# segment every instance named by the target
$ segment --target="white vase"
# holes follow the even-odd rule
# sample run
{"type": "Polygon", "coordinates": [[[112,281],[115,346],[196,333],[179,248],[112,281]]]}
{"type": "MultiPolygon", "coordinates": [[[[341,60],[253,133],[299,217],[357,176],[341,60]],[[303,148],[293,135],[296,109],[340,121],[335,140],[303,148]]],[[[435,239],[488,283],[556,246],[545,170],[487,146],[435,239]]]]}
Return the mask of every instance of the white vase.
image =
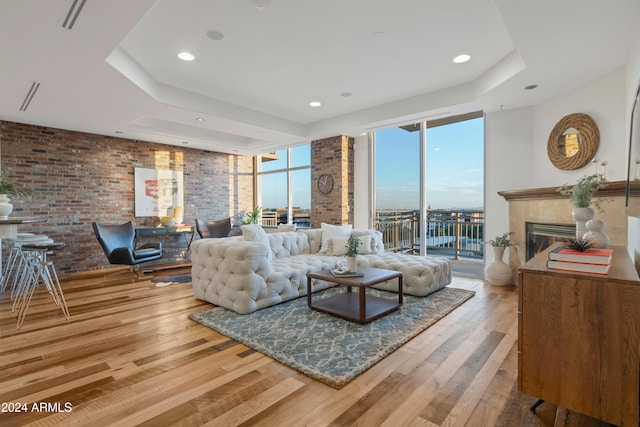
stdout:
{"type": "Polygon", "coordinates": [[[347,256],[347,268],[348,272],[352,273],[356,273],[357,271],[357,256],[347,256]]]}
{"type": "Polygon", "coordinates": [[[493,252],[493,261],[485,268],[485,278],[491,285],[500,286],[504,286],[512,283],[513,277],[513,271],[502,259],[506,248],[502,246],[492,246],[493,252]]]}
{"type": "Polygon", "coordinates": [[[594,248],[607,248],[609,245],[609,239],[608,235],[604,231],[604,223],[600,220],[593,219],[586,222],[586,226],[589,231],[584,234],[583,238],[592,242],[594,248]]]}
{"type": "Polygon", "coordinates": [[[572,216],[576,224],[576,239],[581,240],[585,234],[588,230],[586,226],[586,222],[593,219],[595,216],[595,212],[593,208],[587,207],[574,207],[572,211],[572,216]]]}
{"type": "Polygon", "coordinates": [[[0,220],[6,220],[13,210],[13,206],[10,202],[10,200],[7,196],[6,194],[0,194],[0,220]]]}

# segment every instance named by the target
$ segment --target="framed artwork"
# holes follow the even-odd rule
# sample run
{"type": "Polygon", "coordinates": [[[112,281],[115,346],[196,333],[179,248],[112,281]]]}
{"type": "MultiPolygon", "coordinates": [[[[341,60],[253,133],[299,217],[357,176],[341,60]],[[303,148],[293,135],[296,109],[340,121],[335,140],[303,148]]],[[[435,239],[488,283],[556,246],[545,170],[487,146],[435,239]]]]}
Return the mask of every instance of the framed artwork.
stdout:
{"type": "Polygon", "coordinates": [[[135,217],[151,217],[174,216],[174,208],[179,207],[183,208],[184,204],[183,181],[183,172],[170,170],[143,168],[135,168],[134,174],[135,192],[135,217]]]}

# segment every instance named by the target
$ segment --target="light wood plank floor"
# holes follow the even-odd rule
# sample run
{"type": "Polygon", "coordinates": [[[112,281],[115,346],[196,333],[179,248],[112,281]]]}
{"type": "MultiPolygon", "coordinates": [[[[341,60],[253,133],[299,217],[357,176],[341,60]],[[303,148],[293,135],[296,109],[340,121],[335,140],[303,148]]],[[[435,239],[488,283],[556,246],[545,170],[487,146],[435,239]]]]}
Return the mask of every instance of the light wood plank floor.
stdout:
{"type": "Polygon", "coordinates": [[[517,392],[517,291],[515,287],[492,287],[477,279],[456,277],[451,286],[474,290],[476,296],[340,390],[336,391],[186,318],[189,313],[210,309],[211,305],[194,299],[190,283],[157,288],[149,276],[137,282],[127,271],[104,276],[80,275],[63,278],[63,287],[72,317],[68,322],[43,288],[37,291],[21,330],[17,329],[7,291],[0,296],[0,404],[0,425],[67,426],[139,425],[220,426],[242,425],[279,426],[575,426],[599,425],[597,421],[564,412],[545,402],[534,415],[527,409],[536,399],[517,392]],[[26,412],[16,413],[15,403],[26,403],[26,412]]]}

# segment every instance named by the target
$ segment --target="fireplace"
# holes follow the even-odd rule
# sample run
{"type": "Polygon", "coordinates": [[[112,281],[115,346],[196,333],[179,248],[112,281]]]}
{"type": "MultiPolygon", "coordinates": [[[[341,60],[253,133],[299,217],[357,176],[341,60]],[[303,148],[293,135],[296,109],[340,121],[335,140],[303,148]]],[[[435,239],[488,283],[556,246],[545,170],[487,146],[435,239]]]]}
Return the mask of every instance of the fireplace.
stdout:
{"type": "Polygon", "coordinates": [[[557,242],[561,242],[569,238],[575,238],[576,229],[575,224],[560,224],[531,222],[525,222],[526,242],[526,260],[530,259],[540,252],[557,242]]]}

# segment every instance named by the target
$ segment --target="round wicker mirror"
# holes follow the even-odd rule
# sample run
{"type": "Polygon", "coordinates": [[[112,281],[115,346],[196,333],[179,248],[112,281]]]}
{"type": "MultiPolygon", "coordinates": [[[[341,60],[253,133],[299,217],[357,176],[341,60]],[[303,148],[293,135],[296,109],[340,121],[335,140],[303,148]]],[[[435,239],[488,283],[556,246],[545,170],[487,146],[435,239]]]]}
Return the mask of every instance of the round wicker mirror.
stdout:
{"type": "Polygon", "coordinates": [[[599,145],[599,141],[600,137],[598,127],[591,117],[585,114],[579,113],[564,116],[554,127],[549,136],[547,147],[548,156],[551,162],[558,168],[564,170],[575,170],[585,166],[592,160],[595,155],[599,145]]]}

